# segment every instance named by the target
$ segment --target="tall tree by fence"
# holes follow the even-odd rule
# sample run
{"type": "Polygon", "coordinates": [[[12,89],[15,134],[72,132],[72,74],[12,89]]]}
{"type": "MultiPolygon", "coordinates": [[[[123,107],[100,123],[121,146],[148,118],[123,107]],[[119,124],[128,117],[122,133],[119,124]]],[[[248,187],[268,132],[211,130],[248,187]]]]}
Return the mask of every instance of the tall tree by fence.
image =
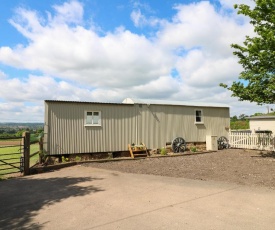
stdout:
{"type": "Polygon", "coordinates": [[[255,0],[256,5],[252,10],[249,6],[242,4],[234,6],[238,9],[238,13],[250,17],[250,23],[254,26],[254,30],[256,34],[255,37],[251,37],[247,36],[242,46],[238,44],[233,44],[232,47],[236,50],[233,52],[239,59],[239,63],[242,65],[243,69],[239,76],[239,80],[233,82],[231,86],[222,83],[219,85],[233,92],[231,96],[238,97],[241,101],[245,100],[262,104],[264,103],[269,104],[275,103],[275,25],[275,0],[255,0]]]}

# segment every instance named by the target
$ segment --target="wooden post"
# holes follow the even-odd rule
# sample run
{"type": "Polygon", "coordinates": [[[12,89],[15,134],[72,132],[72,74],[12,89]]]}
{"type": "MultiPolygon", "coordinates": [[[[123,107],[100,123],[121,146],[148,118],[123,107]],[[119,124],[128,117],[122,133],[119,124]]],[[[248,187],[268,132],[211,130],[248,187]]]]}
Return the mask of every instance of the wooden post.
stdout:
{"type": "Polygon", "coordinates": [[[29,132],[25,132],[23,133],[24,143],[24,176],[27,175],[29,175],[29,171],[30,159],[30,134],[29,132]]]}
{"type": "Polygon", "coordinates": [[[39,164],[42,164],[42,160],[43,150],[43,140],[44,142],[43,137],[40,137],[39,142],[39,164]]]}

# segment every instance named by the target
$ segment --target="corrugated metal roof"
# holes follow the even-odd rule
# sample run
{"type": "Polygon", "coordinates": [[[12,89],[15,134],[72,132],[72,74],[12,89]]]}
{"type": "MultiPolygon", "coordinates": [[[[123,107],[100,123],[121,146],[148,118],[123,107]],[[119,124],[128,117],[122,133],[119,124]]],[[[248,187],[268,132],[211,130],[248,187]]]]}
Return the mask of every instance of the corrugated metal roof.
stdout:
{"type": "Polygon", "coordinates": [[[275,116],[256,116],[254,117],[249,117],[247,118],[251,120],[264,119],[275,119],[275,116]]]}
{"type": "Polygon", "coordinates": [[[125,105],[142,104],[151,105],[149,104],[156,105],[179,105],[184,106],[211,107],[224,107],[229,108],[229,105],[218,103],[207,103],[203,102],[185,101],[177,101],[161,100],[145,99],[129,98],[125,98],[122,103],[104,102],[97,102],[77,101],[72,101],[52,100],[45,100],[45,102],[56,103],[76,103],[95,104],[102,104],[121,105],[125,105]]]}
{"type": "Polygon", "coordinates": [[[126,105],[123,103],[119,103],[103,102],[95,102],[79,101],[71,101],[55,100],[45,100],[45,102],[56,103],[77,103],[92,104],[105,104],[120,105],[126,105]]]}
{"type": "Polygon", "coordinates": [[[143,99],[127,98],[121,103],[130,104],[144,104],[151,105],[149,104],[156,105],[176,105],[189,106],[208,107],[224,107],[229,108],[229,105],[218,103],[207,103],[203,102],[185,101],[173,101],[159,100],[143,99]]]}

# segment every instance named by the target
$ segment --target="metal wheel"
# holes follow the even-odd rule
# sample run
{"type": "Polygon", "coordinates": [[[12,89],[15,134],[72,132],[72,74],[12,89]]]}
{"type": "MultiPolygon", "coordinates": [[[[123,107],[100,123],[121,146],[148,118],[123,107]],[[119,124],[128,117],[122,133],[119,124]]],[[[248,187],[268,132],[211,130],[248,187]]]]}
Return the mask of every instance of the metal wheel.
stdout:
{"type": "Polygon", "coordinates": [[[218,148],[219,150],[227,148],[229,148],[229,143],[227,138],[223,136],[222,136],[217,140],[218,144],[218,148]]]}
{"type": "Polygon", "coordinates": [[[172,142],[172,148],[173,152],[177,153],[180,152],[184,152],[186,148],[186,143],[184,139],[180,137],[175,138],[172,142]]]}

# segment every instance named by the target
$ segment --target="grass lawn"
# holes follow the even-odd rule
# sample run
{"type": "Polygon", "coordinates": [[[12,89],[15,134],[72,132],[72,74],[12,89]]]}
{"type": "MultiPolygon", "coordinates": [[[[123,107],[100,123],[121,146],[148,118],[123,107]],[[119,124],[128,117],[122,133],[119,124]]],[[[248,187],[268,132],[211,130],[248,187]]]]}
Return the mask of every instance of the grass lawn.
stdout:
{"type": "MultiPolygon", "coordinates": [[[[37,143],[33,144],[30,146],[30,154],[32,154],[39,151],[39,144],[37,143]]],[[[37,163],[37,162],[39,158],[39,154],[38,154],[34,155],[34,156],[30,158],[30,166],[32,166],[37,163]]]]}
{"type": "MultiPolygon", "coordinates": [[[[20,145],[20,142],[15,143],[16,146],[8,147],[4,147],[5,145],[5,141],[1,141],[0,144],[0,176],[1,178],[1,174],[11,173],[15,173],[19,171],[19,169],[17,168],[12,168],[13,166],[16,167],[20,167],[20,160],[21,154],[23,150],[23,146],[19,146],[17,145],[20,145]],[[12,165],[10,165],[4,164],[4,162],[10,164],[12,165]],[[5,155],[5,154],[9,154],[10,155],[5,155]]],[[[30,154],[32,154],[38,151],[39,151],[39,145],[40,144],[36,143],[30,146],[30,154]]],[[[37,161],[39,157],[39,155],[37,154],[30,158],[30,166],[34,165],[37,161]]]]}

